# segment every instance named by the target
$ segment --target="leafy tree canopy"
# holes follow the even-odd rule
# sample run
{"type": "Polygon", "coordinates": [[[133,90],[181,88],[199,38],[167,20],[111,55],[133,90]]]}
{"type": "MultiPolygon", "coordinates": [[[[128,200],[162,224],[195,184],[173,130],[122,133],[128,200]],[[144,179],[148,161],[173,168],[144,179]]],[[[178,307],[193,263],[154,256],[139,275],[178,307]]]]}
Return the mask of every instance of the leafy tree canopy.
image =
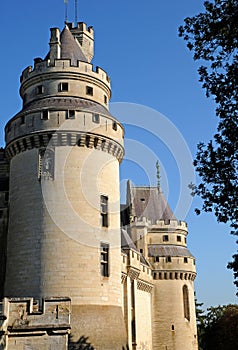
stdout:
{"type": "MultiPolygon", "coordinates": [[[[208,212],[214,212],[218,222],[229,223],[233,234],[238,235],[238,118],[238,38],[238,0],[214,0],[213,2],[207,1],[204,2],[205,12],[184,20],[184,25],[179,28],[179,34],[187,43],[188,48],[192,51],[194,60],[201,60],[201,65],[198,71],[202,85],[206,92],[206,96],[214,98],[216,105],[216,114],[218,118],[217,132],[207,144],[199,143],[196,157],[194,161],[195,168],[201,179],[201,183],[197,186],[191,185],[192,191],[194,195],[199,195],[203,200],[202,210],[208,212]]],[[[235,283],[238,288],[238,253],[233,256],[233,262],[229,263],[228,267],[234,270],[235,283]]],[[[200,210],[195,210],[199,214],[200,210]]]]}
{"type": "Polygon", "coordinates": [[[201,335],[200,344],[200,350],[234,350],[237,348],[238,340],[238,305],[222,305],[224,306],[212,307],[207,309],[207,313],[205,317],[203,332],[201,335]]]}

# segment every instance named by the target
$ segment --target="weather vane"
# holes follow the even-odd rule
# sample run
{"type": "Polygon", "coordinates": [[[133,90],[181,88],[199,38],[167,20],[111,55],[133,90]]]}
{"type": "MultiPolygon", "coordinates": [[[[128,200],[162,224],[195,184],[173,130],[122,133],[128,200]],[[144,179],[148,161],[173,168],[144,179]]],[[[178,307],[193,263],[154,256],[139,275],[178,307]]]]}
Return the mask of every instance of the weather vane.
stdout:
{"type": "Polygon", "coordinates": [[[160,171],[160,167],[158,159],[156,163],[157,175],[157,185],[159,191],[160,189],[160,178],[161,180],[160,171]]]}
{"type": "Polygon", "coordinates": [[[68,21],[68,0],[64,0],[65,6],[65,23],[69,22],[68,21]]]}

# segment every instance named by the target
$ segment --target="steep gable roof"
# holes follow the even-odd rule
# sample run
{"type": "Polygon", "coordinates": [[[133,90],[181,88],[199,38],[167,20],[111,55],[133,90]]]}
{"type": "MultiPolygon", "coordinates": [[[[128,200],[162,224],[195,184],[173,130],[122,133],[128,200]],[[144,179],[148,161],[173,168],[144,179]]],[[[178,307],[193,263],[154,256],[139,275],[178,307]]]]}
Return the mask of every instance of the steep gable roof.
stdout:
{"type": "Polygon", "coordinates": [[[129,184],[129,192],[132,211],[132,215],[138,217],[145,217],[150,220],[154,223],[157,220],[176,220],[176,219],[163,194],[157,187],[134,187],[129,184]]]}

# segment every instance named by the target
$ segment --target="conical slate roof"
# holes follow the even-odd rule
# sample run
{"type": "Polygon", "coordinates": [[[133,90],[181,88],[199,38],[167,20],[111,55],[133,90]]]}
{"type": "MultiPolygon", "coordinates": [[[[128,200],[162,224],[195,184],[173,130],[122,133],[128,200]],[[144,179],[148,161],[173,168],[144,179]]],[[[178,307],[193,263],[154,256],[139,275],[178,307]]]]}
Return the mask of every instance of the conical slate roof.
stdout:
{"type": "Polygon", "coordinates": [[[71,65],[77,65],[77,60],[87,62],[87,59],[83,53],[82,49],[81,49],[80,45],[74,38],[67,25],[65,27],[62,32],[60,37],[61,45],[61,58],[64,59],[71,59],[71,65]]]}
{"type": "Polygon", "coordinates": [[[177,220],[167,202],[162,192],[156,187],[131,187],[130,193],[133,215],[137,217],[145,217],[150,220],[154,223],[157,220],[177,220]]]}
{"type": "MultiPolygon", "coordinates": [[[[71,32],[70,31],[67,24],[61,33],[60,37],[61,49],[60,59],[70,59],[71,61],[71,65],[73,66],[77,66],[77,61],[89,62],[84,54],[80,45],[75,39],[71,32]]],[[[50,55],[50,53],[49,52],[45,58],[45,60],[49,59],[50,55]]]]}

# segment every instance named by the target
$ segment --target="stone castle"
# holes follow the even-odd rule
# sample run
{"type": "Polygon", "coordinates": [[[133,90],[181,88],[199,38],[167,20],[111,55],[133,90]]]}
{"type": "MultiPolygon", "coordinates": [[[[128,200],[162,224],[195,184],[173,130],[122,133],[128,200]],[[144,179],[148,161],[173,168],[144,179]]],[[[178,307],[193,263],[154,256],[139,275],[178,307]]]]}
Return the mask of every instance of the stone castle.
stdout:
{"type": "Polygon", "coordinates": [[[45,58],[34,58],[34,66],[26,67],[21,76],[20,94],[23,100],[22,110],[9,120],[5,128],[6,148],[0,150],[0,296],[0,350],[67,350],[69,341],[75,344],[84,336],[95,350],[197,350],[197,339],[194,297],[195,259],[187,248],[186,239],[188,232],[186,223],[176,219],[159,187],[135,187],[128,180],[127,193],[127,204],[120,206],[119,167],[124,155],[123,141],[124,129],[118,120],[111,115],[108,106],[111,96],[110,79],[104,70],[91,64],[94,53],[94,30],[81,22],[75,26],[68,22],[62,32],[57,28],[51,28],[50,49],[45,58]]]}

